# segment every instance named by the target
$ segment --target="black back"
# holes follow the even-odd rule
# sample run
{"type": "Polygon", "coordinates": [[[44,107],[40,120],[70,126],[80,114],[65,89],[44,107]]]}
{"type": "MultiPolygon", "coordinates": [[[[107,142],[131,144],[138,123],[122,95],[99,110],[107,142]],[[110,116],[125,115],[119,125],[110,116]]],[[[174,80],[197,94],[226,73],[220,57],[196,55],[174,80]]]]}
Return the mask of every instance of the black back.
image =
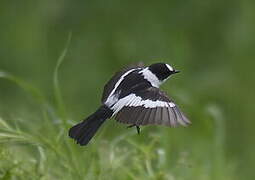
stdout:
{"type": "Polygon", "coordinates": [[[149,87],[151,87],[151,85],[149,81],[145,80],[143,76],[139,73],[140,69],[139,69],[132,72],[128,75],[126,76],[124,81],[122,81],[116,90],[116,92],[120,92],[119,97],[120,98],[122,98],[132,93],[137,92],[141,90],[143,90],[149,87]]]}
{"type": "Polygon", "coordinates": [[[123,74],[124,74],[128,71],[135,68],[143,68],[144,66],[143,62],[137,62],[139,63],[129,65],[129,66],[120,71],[115,73],[113,77],[105,84],[103,94],[101,100],[102,103],[104,103],[107,99],[114,87],[114,86],[123,74]]]}

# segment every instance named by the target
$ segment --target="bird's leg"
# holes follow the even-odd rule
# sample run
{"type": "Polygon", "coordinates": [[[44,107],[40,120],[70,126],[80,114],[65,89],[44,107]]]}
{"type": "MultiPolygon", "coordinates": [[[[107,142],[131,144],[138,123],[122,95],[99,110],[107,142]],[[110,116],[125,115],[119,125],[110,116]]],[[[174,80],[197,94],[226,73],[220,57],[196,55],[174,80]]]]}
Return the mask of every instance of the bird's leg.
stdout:
{"type": "Polygon", "coordinates": [[[135,124],[134,124],[127,126],[127,128],[131,128],[135,126],[137,130],[137,133],[140,134],[140,127],[135,124]]]}
{"type": "Polygon", "coordinates": [[[140,135],[140,127],[138,126],[136,126],[138,135],[140,135]]]}

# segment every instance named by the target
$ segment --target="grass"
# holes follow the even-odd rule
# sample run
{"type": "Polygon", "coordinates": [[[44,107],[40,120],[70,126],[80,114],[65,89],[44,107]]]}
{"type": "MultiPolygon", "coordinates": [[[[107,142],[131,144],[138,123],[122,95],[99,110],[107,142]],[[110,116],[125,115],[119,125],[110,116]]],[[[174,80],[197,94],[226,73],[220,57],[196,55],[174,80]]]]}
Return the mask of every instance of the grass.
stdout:
{"type": "Polygon", "coordinates": [[[0,117],[0,179],[40,179],[44,180],[57,179],[124,179],[156,179],[160,180],[167,179],[172,180],[199,179],[203,180],[212,179],[237,179],[235,171],[235,162],[228,162],[224,154],[224,143],[225,139],[224,130],[224,116],[220,108],[216,105],[208,105],[206,111],[206,115],[199,115],[208,122],[208,134],[204,138],[201,134],[192,132],[192,126],[188,128],[183,128],[171,129],[163,127],[144,128],[142,133],[139,137],[134,130],[122,130],[116,137],[105,138],[106,131],[110,131],[109,126],[104,126],[93,141],[86,147],[81,147],[75,144],[68,136],[68,129],[75,123],[68,117],[58,80],[58,72],[66,54],[71,37],[70,35],[63,51],[58,59],[53,78],[53,83],[56,105],[51,105],[44,95],[39,90],[28,83],[12,75],[2,71],[0,73],[0,77],[15,83],[34,99],[36,106],[40,111],[40,123],[32,124],[33,128],[28,127],[24,128],[23,122],[13,119],[8,121],[0,117]]]}

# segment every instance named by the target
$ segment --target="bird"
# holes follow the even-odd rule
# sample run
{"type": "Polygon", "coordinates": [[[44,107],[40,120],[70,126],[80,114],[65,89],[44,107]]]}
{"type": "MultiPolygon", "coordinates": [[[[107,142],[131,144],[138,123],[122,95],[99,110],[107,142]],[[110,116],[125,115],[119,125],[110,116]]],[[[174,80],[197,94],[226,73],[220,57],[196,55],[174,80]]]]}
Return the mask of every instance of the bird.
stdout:
{"type": "Polygon", "coordinates": [[[173,75],[179,73],[180,71],[175,69],[168,64],[160,62],[161,63],[156,63],[146,66],[140,62],[138,63],[127,67],[114,74],[112,78],[105,84],[101,100],[101,106],[93,113],[81,122],[75,125],[69,129],[69,136],[78,144],[82,146],[87,145],[100,127],[107,119],[114,118],[118,122],[129,125],[126,127],[136,127],[139,135],[140,133],[140,126],[151,125],[162,125],[171,127],[175,127],[179,125],[186,126],[192,123],[190,121],[174,102],[165,92],[159,89],[160,85],[162,84],[173,75]]]}

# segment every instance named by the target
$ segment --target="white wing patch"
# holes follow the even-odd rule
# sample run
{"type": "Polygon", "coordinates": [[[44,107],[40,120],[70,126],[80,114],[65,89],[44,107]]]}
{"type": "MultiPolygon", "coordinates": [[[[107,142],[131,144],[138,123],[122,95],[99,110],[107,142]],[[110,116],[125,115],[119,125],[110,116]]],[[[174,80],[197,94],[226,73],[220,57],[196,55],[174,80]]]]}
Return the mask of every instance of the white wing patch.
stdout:
{"type": "Polygon", "coordinates": [[[175,107],[175,104],[172,102],[166,102],[158,100],[156,101],[151,100],[147,99],[148,100],[142,100],[142,98],[133,94],[131,94],[127,96],[123,98],[122,98],[112,107],[111,108],[114,112],[113,116],[114,115],[120,111],[124,106],[131,107],[144,106],[142,107],[148,108],[165,107],[175,107]]]}
{"type": "Polygon", "coordinates": [[[105,103],[106,105],[111,106],[117,101],[118,101],[118,97],[116,95],[114,96],[115,91],[120,84],[128,74],[129,74],[137,69],[140,69],[138,68],[134,68],[136,69],[132,69],[123,74],[117,82],[114,87],[107,99],[105,103]]]}

